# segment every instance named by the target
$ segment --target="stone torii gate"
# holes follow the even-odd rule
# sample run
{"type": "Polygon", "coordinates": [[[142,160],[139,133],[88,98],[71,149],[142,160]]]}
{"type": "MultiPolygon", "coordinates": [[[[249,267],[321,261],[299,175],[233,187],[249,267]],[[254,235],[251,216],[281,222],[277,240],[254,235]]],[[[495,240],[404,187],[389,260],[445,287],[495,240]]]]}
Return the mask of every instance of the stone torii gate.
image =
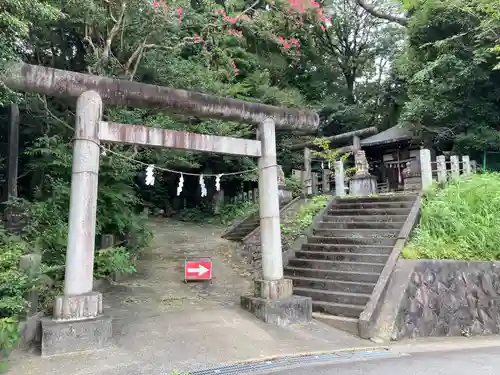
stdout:
{"type": "Polygon", "coordinates": [[[293,296],[291,280],[283,278],[275,135],[275,129],[309,132],[317,130],[319,119],[316,113],[223,98],[192,92],[24,64],[12,64],[0,77],[6,86],[15,90],[32,92],[59,97],[77,97],[76,119],[69,219],[69,229],[65,272],[64,295],[57,297],[54,306],[53,317],[42,320],[42,356],[101,348],[111,336],[111,320],[103,314],[102,294],[93,290],[93,271],[100,141],[259,157],[259,201],[261,232],[263,280],[255,280],[255,296],[242,297],[242,306],[266,322],[278,324],[309,321],[312,313],[311,298],[293,296]],[[240,121],[258,126],[258,140],[251,140],[198,134],[102,121],[103,103],[169,109],[174,112],[201,117],[240,121]]]}

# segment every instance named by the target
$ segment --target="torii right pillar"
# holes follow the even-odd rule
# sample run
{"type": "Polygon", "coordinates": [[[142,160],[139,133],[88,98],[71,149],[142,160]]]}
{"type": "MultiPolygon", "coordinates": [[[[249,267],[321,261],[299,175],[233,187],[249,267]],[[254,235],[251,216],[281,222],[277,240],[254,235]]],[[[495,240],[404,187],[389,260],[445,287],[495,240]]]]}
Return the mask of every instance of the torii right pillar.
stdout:
{"type": "Polygon", "coordinates": [[[312,321],[312,301],[311,297],[294,296],[292,280],[283,277],[283,259],[281,237],[279,199],[275,136],[275,121],[269,117],[260,124],[258,133],[262,146],[261,156],[259,160],[259,204],[262,262],[262,279],[254,281],[254,296],[241,296],[241,306],[265,322],[280,325],[303,323],[312,321]]]}

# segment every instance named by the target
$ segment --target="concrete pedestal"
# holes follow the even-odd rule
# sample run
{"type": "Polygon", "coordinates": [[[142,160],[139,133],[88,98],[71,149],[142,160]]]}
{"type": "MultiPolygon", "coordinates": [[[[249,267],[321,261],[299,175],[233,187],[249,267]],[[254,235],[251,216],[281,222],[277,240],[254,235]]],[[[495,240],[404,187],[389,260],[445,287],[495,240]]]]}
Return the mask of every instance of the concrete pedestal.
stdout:
{"type": "Polygon", "coordinates": [[[53,318],[43,318],[41,321],[42,330],[41,347],[41,356],[47,356],[92,350],[101,349],[108,343],[112,336],[112,319],[103,315],[102,300],[102,294],[98,292],[90,292],[79,295],[65,295],[57,297],[54,305],[53,318]]]}
{"type": "Polygon", "coordinates": [[[260,319],[267,323],[279,325],[300,324],[306,323],[312,321],[312,299],[309,297],[296,296],[292,295],[293,291],[292,279],[283,279],[274,281],[260,280],[255,281],[254,290],[255,296],[241,296],[241,307],[250,312],[260,319]]]}
{"type": "Polygon", "coordinates": [[[365,174],[361,175],[355,175],[349,179],[349,194],[355,196],[365,196],[377,193],[377,186],[376,177],[369,174],[365,174]]]}
{"type": "Polygon", "coordinates": [[[292,192],[293,191],[286,186],[284,185],[279,185],[278,188],[279,196],[279,200],[280,204],[285,204],[289,202],[293,199],[292,192]]]}
{"type": "Polygon", "coordinates": [[[41,351],[42,356],[49,356],[101,349],[105,347],[110,341],[112,337],[112,319],[109,317],[101,316],[92,319],[76,320],[66,320],[57,321],[50,318],[42,318],[41,322],[42,328],[41,351]]]}

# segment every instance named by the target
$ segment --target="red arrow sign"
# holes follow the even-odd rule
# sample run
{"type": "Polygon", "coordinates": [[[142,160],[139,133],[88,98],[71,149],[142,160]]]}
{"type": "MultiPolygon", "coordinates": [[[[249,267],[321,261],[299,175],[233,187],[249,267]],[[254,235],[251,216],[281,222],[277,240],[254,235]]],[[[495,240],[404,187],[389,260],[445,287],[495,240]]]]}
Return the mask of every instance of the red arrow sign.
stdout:
{"type": "Polygon", "coordinates": [[[205,259],[191,260],[185,260],[185,280],[212,280],[212,260],[209,258],[203,258],[205,259]]]}

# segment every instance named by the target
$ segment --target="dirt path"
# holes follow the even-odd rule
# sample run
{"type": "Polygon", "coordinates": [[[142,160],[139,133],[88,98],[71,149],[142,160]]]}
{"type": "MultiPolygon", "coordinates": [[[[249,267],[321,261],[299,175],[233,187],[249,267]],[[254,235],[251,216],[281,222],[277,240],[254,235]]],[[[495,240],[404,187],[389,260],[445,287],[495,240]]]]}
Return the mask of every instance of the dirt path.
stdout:
{"type": "Polygon", "coordinates": [[[222,227],[181,222],[170,219],[156,219],[150,223],[155,236],[150,247],[143,252],[137,264],[137,273],[123,282],[114,283],[103,290],[105,309],[109,310],[114,318],[129,317],[133,315],[155,315],[159,313],[186,309],[203,309],[224,306],[228,307],[238,305],[240,296],[249,292],[251,287],[251,267],[242,263],[235,255],[236,243],[220,238],[222,227]],[[184,259],[190,256],[204,256],[211,257],[213,261],[213,283],[184,283],[184,259]]]}
{"type": "Polygon", "coordinates": [[[366,346],[366,342],[318,322],[302,325],[283,327],[266,324],[239,307],[240,296],[249,293],[251,285],[251,268],[233,256],[235,244],[220,238],[222,227],[184,223],[171,220],[159,219],[150,223],[156,235],[152,246],[143,253],[137,265],[138,273],[124,281],[107,286],[103,291],[104,295],[105,313],[113,316],[113,338],[106,349],[44,358],[32,353],[17,351],[11,357],[9,375],[57,375],[64,373],[75,375],[138,375],[169,374],[172,370],[189,371],[229,362],[236,362],[269,357],[366,346]],[[183,283],[183,265],[185,256],[210,256],[213,260],[213,283],[183,283]]]}

